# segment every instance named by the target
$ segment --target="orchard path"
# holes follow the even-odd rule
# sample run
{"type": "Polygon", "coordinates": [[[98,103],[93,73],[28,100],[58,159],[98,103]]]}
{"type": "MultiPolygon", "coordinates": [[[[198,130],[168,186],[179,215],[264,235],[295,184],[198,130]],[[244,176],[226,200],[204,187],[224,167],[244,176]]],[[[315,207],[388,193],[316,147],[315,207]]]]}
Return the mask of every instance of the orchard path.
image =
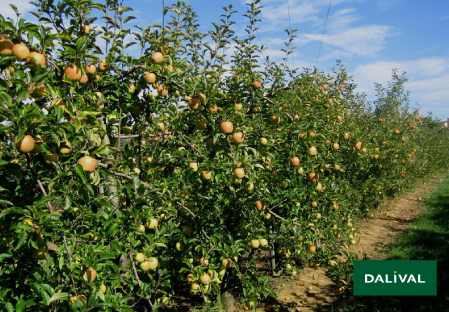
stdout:
{"type": "MultiPolygon", "coordinates": [[[[360,256],[366,255],[371,260],[381,260],[386,258],[385,251],[389,250],[389,244],[394,242],[395,238],[406,230],[407,225],[416,218],[417,214],[422,210],[425,200],[437,187],[444,179],[445,175],[440,175],[423,184],[419,184],[407,192],[394,199],[387,200],[371,214],[370,218],[358,221],[358,230],[357,243],[349,247],[347,251],[356,253],[360,256]]],[[[334,304],[337,293],[333,282],[327,277],[322,269],[317,270],[306,267],[295,277],[285,278],[276,281],[276,291],[279,302],[267,303],[259,307],[256,311],[271,312],[297,312],[336,311],[334,304]]]]}

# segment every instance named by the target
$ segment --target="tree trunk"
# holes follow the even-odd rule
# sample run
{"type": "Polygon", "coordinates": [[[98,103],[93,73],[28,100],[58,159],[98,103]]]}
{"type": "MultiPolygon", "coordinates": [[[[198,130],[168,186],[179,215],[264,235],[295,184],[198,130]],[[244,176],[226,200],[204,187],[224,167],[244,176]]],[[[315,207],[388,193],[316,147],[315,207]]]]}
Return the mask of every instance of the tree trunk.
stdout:
{"type": "MultiPolygon", "coordinates": [[[[111,198],[110,196],[117,193],[117,182],[115,178],[111,176],[107,175],[105,178],[106,183],[107,181],[107,186],[106,193],[109,197],[109,201],[113,208],[111,209],[115,212],[118,212],[118,208],[119,200],[118,196],[115,196],[111,198]]],[[[102,140],[102,145],[106,146],[110,145],[110,140],[108,134],[106,133],[102,140]]],[[[105,164],[113,164],[114,159],[113,157],[109,157],[105,160],[105,164]]],[[[103,116],[97,118],[98,121],[101,126],[105,126],[104,120],[103,116]]]]}

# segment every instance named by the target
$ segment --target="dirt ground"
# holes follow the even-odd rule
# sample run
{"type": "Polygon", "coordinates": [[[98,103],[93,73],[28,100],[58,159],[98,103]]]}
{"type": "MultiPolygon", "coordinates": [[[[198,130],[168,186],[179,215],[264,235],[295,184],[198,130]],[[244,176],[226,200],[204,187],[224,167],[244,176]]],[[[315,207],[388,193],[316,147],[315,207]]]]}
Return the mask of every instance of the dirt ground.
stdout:
{"type": "MultiPolygon", "coordinates": [[[[366,253],[367,257],[372,260],[379,259],[385,259],[385,252],[396,237],[405,231],[407,224],[414,220],[423,207],[425,200],[445,177],[442,176],[419,185],[395,199],[385,201],[373,214],[370,218],[358,222],[359,241],[347,250],[362,255],[366,253]]],[[[263,312],[288,312],[334,311],[333,303],[337,292],[332,282],[321,269],[315,270],[306,266],[299,275],[293,278],[286,278],[277,282],[278,286],[277,293],[279,302],[267,303],[256,310],[263,312]]]]}

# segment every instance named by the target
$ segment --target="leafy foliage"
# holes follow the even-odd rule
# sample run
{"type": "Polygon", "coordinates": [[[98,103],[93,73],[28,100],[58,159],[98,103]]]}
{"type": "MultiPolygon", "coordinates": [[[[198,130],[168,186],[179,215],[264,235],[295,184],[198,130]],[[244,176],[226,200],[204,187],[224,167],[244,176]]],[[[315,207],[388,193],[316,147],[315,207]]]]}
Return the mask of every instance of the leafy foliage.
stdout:
{"type": "MultiPolygon", "coordinates": [[[[64,310],[157,310],[160,306],[175,305],[177,296],[189,292],[193,298],[201,297],[207,306],[218,293],[230,292],[241,297],[244,308],[253,309],[261,299],[273,294],[269,284],[268,274],[295,273],[305,263],[327,266],[341,248],[357,241],[356,218],[374,208],[385,195],[392,195],[448,164],[448,136],[435,127],[435,122],[410,111],[404,103],[403,79],[395,75],[391,85],[384,89],[379,86],[379,100],[374,112],[364,109],[344,68],[339,63],[332,74],[325,74],[315,69],[300,73],[266,59],[261,63],[264,48],[254,43],[260,9],[259,0],[248,6],[247,38],[237,38],[232,30],[232,6],[225,7],[221,22],[206,33],[201,33],[193,9],[182,1],[163,10],[173,15],[167,26],[127,27],[134,18],[121,0],[109,0],[104,3],[65,0],[36,2],[38,24],[28,23],[18,14],[16,22],[0,17],[2,44],[0,91],[0,172],[1,302],[8,311],[30,309],[34,311],[64,310]],[[46,63],[39,62],[39,55],[24,60],[3,48],[9,39],[15,48],[22,44],[45,56],[46,63]],[[132,46],[140,46],[140,57],[134,57],[127,53],[132,46]],[[234,129],[227,133],[221,128],[224,121],[231,121],[234,129]],[[23,151],[29,135],[34,139],[30,151],[23,151]],[[105,52],[97,44],[99,37],[106,41],[105,52]]],[[[294,29],[288,33],[285,62],[293,47],[294,29]]]]}

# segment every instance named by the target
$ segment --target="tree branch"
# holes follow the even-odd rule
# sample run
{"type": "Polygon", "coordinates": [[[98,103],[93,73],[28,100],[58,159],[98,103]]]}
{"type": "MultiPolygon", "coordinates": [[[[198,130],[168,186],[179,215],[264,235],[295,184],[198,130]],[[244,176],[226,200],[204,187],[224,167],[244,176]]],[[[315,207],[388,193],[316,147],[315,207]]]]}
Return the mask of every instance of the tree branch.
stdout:
{"type": "Polygon", "coordinates": [[[117,166],[119,161],[120,154],[121,140],[121,133],[122,115],[122,109],[120,104],[119,118],[119,122],[118,139],[118,151],[116,157],[115,162],[113,165],[113,169],[114,171],[117,166]]]}
{"type": "MultiPolygon", "coordinates": [[[[146,134],[138,135],[140,134],[130,135],[120,135],[121,140],[122,139],[126,139],[137,138],[140,136],[145,138],[148,137],[156,137],[160,136],[164,134],[173,134],[173,132],[161,132],[163,133],[155,134],[146,134]]],[[[112,135],[111,136],[112,138],[117,139],[118,139],[118,136],[112,135]]]]}
{"type": "MultiPolygon", "coordinates": [[[[131,262],[134,274],[137,281],[138,281],[139,287],[141,287],[141,282],[138,275],[135,265],[134,259],[133,258],[131,253],[130,251],[129,255],[131,262]]],[[[128,238],[128,242],[131,244],[130,238],[128,238]]]]}
{"type": "MultiPolygon", "coordinates": [[[[40,189],[44,196],[48,196],[46,191],[38,177],[38,175],[31,163],[31,159],[29,154],[26,155],[28,165],[32,172],[35,178],[40,189]]],[[[68,248],[65,235],[63,235],[64,246],[69,257],[68,257],[70,265],[73,264],[71,260],[72,256],[68,248]]],[[[76,296],[77,296],[76,287],[72,272],[70,269],[70,276],[72,283],[73,290],[76,296]]],[[[50,212],[53,212],[53,208],[50,202],[47,202],[48,207],[50,212]]]]}
{"type": "MultiPolygon", "coordinates": [[[[33,174],[40,189],[44,196],[48,196],[46,191],[43,185],[39,179],[38,175],[35,169],[32,165],[31,163],[31,159],[29,154],[26,154],[27,162],[30,169],[33,174]]],[[[49,208],[50,213],[53,212],[53,208],[50,202],[47,202],[48,210],[49,208]]]]}
{"type": "MultiPolygon", "coordinates": [[[[176,202],[177,204],[188,212],[195,218],[197,218],[197,216],[188,208],[179,202],[176,202]]],[[[204,230],[205,229],[201,229],[201,231],[203,234],[212,244],[213,246],[213,243],[209,236],[208,235],[204,230]]]]}
{"type": "Polygon", "coordinates": [[[177,204],[188,212],[195,218],[196,218],[196,215],[189,209],[185,206],[179,202],[176,202],[177,204]]]}
{"type": "Polygon", "coordinates": [[[199,154],[201,153],[188,141],[182,133],[183,132],[178,131],[175,133],[179,134],[186,143],[190,145],[189,146],[199,154]]]}
{"type": "MultiPolygon", "coordinates": [[[[68,257],[70,265],[72,265],[72,259],[71,261],[72,255],[70,252],[67,244],[65,235],[63,235],[63,239],[65,248],[67,253],[69,257],[68,257]]],[[[70,270],[70,277],[72,282],[72,286],[75,294],[77,297],[76,287],[75,283],[71,269],[70,270]]]]}
{"type": "MultiPolygon", "coordinates": [[[[97,163],[97,166],[102,168],[106,170],[108,172],[116,176],[124,178],[128,180],[132,180],[133,179],[131,176],[121,173],[114,171],[109,170],[112,166],[113,165],[108,165],[101,163],[97,163]]],[[[150,189],[150,186],[147,184],[149,183],[143,182],[141,180],[142,185],[143,185],[148,189],[150,193],[154,193],[159,195],[163,195],[163,193],[161,193],[160,194],[159,189],[150,189]]]]}
{"type": "Polygon", "coordinates": [[[110,173],[116,175],[116,176],[125,178],[129,180],[132,180],[132,177],[128,175],[114,171],[113,170],[112,165],[108,165],[101,163],[97,163],[98,166],[104,169],[110,173]],[[112,171],[108,169],[110,169],[111,167],[112,171]]]}
{"type": "MultiPolygon", "coordinates": [[[[121,79],[126,77],[130,75],[135,71],[140,68],[145,69],[145,66],[141,64],[137,64],[135,65],[131,68],[128,70],[123,72],[120,76],[121,79]]],[[[120,74],[120,73],[116,72],[119,74],[120,74]]]]}
{"type": "Polygon", "coordinates": [[[53,65],[54,68],[60,72],[62,71],[60,69],[51,59],[47,58],[47,61],[52,65],[53,65]]]}
{"type": "MultiPolygon", "coordinates": [[[[139,69],[145,69],[145,65],[141,64],[137,64],[128,70],[121,73],[120,73],[116,71],[116,73],[120,75],[120,79],[122,79],[130,75],[134,72],[139,69]]],[[[182,86],[176,82],[172,81],[170,83],[174,85],[178,88],[182,90],[184,89],[183,86],[182,86]]],[[[167,80],[165,76],[158,74],[160,73],[155,73],[157,77],[167,80]]]]}
{"type": "Polygon", "coordinates": [[[274,211],[273,213],[273,209],[274,209],[278,207],[283,203],[287,201],[288,200],[285,200],[283,201],[277,205],[270,209],[271,208],[267,208],[267,209],[272,215],[281,220],[288,223],[293,224],[300,226],[302,226],[302,225],[296,222],[291,222],[275,213],[274,211]]]}
{"type": "Polygon", "coordinates": [[[263,99],[264,99],[268,102],[272,104],[275,104],[274,101],[269,98],[264,96],[263,99]]]}

